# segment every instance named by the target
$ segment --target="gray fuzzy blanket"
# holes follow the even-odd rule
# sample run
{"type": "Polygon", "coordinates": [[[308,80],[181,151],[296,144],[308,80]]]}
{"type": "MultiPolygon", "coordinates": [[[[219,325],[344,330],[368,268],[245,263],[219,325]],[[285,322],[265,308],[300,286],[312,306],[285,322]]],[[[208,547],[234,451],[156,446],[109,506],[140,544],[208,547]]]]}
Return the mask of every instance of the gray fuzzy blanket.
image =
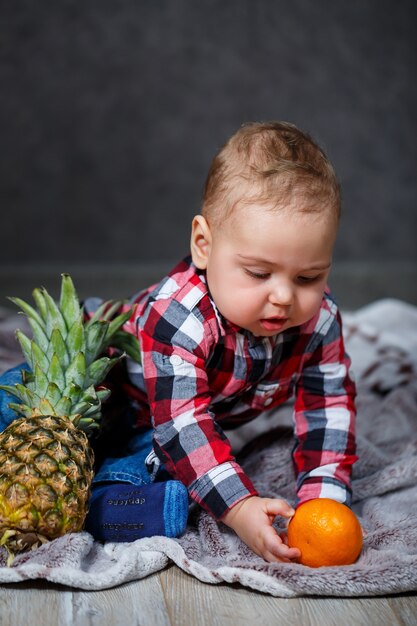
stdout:
{"type": "MultiPolygon", "coordinates": [[[[129,544],[99,544],[86,532],[64,536],[30,553],[18,556],[10,569],[5,566],[6,556],[4,548],[0,548],[0,581],[13,583],[30,579],[42,579],[82,589],[104,589],[144,577],[163,568],[171,562],[202,581],[210,583],[237,583],[274,596],[289,597],[305,595],[340,596],[379,595],[417,590],[417,308],[395,300],[383,300],[345,316],[345,331],[348,350],[353,360],[358,386],[358,452],[360,459],[354,467],[354,508],[366,532],[363,553],[354,565],[313,569],[297,564],[267,563],[255,555],[227,528],[196,508],[191,510],[188,527],[184,535],[176,540],[163,537],[154,537],[129,544]]],[[[277,412],[264,415],[233,435],[233,443],[241,452],[241,461],[262,495],[283,497],[293,502],[295,494],[290,452],[293,444],[291,429],[291,405],[277,412]]],[[[2,311],[0,315],[0,371],[21,359],[13,335],[18,317],[2,311]]]]}

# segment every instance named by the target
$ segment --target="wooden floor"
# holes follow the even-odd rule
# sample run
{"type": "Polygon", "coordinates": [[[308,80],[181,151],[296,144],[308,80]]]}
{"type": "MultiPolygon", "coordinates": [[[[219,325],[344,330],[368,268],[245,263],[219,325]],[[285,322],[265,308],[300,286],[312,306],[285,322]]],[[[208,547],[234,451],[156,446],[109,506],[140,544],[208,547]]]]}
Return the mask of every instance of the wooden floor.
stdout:
{"type": "Polygon", "coordinates": [[[184,573],[174,565],[165,570],[141,580],[104,591],[86,592],[35,581],[21,584],[0,586],[0,625],[5,626],[193,626],[287,625],[296,626],[417,626],[417,593],[385,597],[339,599],[310,597],[289,599],[277,598],[251,591],[239,586],[204,584],[184,573]]]}

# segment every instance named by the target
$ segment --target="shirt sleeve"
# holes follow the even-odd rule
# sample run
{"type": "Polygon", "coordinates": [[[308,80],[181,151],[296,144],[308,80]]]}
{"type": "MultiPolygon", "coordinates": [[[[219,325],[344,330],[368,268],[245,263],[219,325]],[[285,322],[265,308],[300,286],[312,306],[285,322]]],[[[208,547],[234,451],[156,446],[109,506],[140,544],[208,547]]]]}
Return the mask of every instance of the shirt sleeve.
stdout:
{"type": "Polygon", "coordinates": [[[350,374],[350,360],[345,351],[340,313],[336,310],[335,315],[314,334],[312,348],[305,358],[304,364],[297,386],[294,415],[296,443],[293,458],[297,479],[297,494],[300,502],[319,497],[326,497],[351,505],[351,486],[350,482],[352,467],[357,459],[355,440],[355,386],[350,374]]]}
{"type": "Polygon", "coordinates": [[[164,304],[151,308],[142,319],[141,338],[143,372],[154,428],[154,448],[157,455],[174,478],[182,482],[188,489],[191,497],[201,506],[218,519],[239,501],[257,493],[251,482],[232,455],[230,443],[210,410],[211,397],[205,364],[208,353],[208,331],[203,322],[172,300],[168,305],[164,304]]]}

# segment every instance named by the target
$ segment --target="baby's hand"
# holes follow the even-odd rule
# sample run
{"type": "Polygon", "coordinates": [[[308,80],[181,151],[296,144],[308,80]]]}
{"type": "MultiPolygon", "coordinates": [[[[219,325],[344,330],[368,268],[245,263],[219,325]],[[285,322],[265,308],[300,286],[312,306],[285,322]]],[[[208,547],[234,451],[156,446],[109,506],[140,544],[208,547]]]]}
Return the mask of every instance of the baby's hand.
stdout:
{"type": "Polygon", "coordinates": [[[296,548],[290,548],[283,541],[272,526],[275,517],[279,515],[288,519],[294,515],[294,510],[284,500],[278,499],[263,498],[256,496],[252,496],[240,502],[224,515],[221,521],[233,529],[242,540],[257,554],[269,562],[279,561],[288,562],[299,557],[302,553],[296,548]]]}

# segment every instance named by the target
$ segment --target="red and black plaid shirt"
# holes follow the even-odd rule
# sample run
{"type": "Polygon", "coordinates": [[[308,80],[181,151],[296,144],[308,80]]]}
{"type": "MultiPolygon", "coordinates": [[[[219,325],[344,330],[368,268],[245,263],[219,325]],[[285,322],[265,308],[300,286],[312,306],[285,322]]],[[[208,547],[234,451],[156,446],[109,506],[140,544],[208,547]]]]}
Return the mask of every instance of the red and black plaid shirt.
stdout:
{"type": "Polygon", "coordinates": [[[295,396],[294,416],[296,445],[293,455],[297,478],[297,493],[300,501],[318,497],[327,497],[350,504],[350,478],[352,465],[355,461],[354,410],[355,385],[349,375],[350,362],[345,352],[339,312],[329,293],[324,295],[320,310],[309,322],[271,337],[257,337],[228,323],[219,313],[209,294],[204,273],[196,269],[189,258],[183,261],[162,281],[134,298],[134,313],[125,327],[140,339],[142,365],[128,361],[129,383],[125,388],[138,408],[139,421],[154,427],[154,451],[172,476],[186,485],[193,499],[218,519],[240,500],[257,492],[248,477],[234,458],[224,429],[241,424],[295,396]]]}

